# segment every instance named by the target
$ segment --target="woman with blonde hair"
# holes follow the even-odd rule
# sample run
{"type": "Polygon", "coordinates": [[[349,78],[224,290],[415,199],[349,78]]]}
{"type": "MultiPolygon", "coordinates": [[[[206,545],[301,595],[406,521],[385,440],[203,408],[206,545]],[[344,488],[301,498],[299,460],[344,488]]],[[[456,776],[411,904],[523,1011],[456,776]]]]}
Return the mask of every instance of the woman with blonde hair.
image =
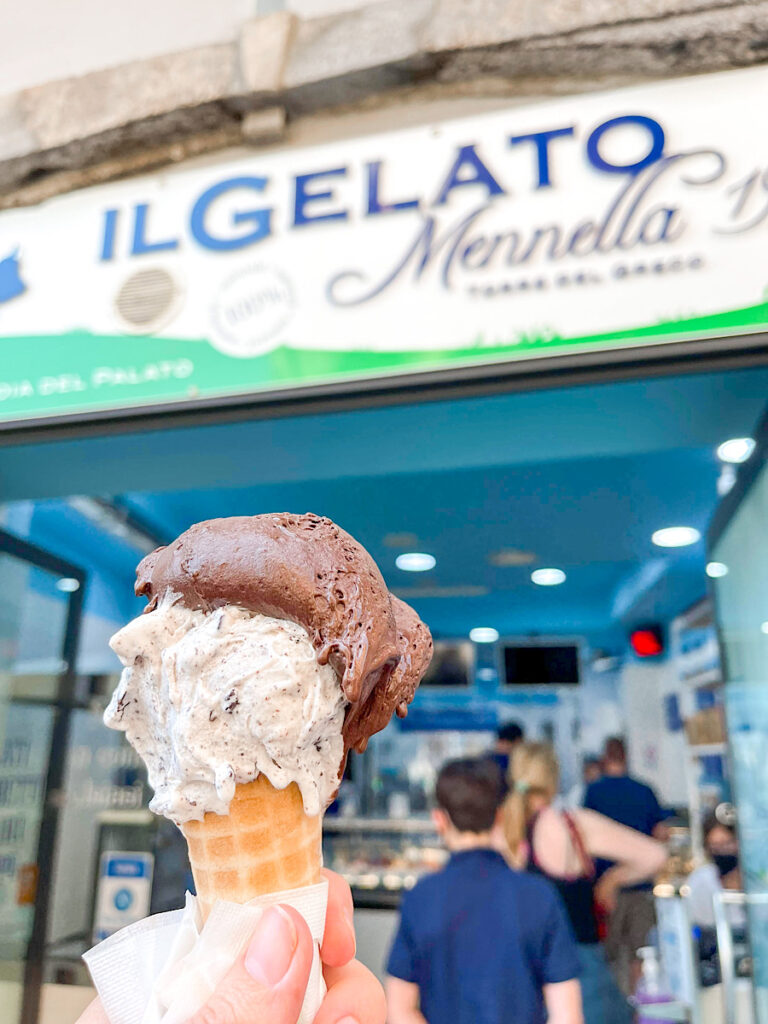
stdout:
{"type": "Polygon", "coordinates": [[[627,1024],[633,1018],[606,964],[600,944],[594,906],[596,899],[610,911],[619,889],[651,879],[662,867],[667,856],[660,843],[590,810],[562,811],[553,806],[559,785],[559,767],[552,747],[541,743],[523,743],[517,745],[512,755],[509,770],[509,792],[503,810],[503,827],[510,858],[515,867],[537,873],[549,879],[559,891],[578,942],[585,1024],[627,1024]],[[615,864],[595,883],[594,857],[611,861],[615,864]]]}

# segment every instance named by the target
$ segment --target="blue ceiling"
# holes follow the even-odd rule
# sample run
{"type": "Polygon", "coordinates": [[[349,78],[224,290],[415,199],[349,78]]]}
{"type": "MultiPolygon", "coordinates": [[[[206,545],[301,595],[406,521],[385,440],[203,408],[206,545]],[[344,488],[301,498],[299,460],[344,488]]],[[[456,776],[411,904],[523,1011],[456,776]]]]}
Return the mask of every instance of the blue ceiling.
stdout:
{"type": "MultiPolygon", "coordinates": [[[[165,495],[127,495],[132,505],[174,535],[199,519],[280,509],[320,511],[338,522],[369,549],[393,590],[414,604],[439,635],[464,635],[474,625],[493,625],[502,633],[604,633],[611,628],[611,610],[617,589],[648,560],[660,558],[649,537],[657,527],[682,523],[705,529],[713,506],[718,468],[711,449],[661,452],[638,456],[585,458],[540,464],[336,480],[165,495]],[[429,573],[407,574],[395,568],[395,557],[402,547],[388,547],[383,538],[390,533],[409,532],[419,538],[415,547],[435,555],[437,566],[429,573]],[[564,568],[568,580],[559,588],[542,588],[530,583],[530,572],[537,564],[564,568]],[[503,569],[488,562],[489,555],[506,547],[533,553],[534,564],[503,569]],[[457,596],[430,596],[430,590],[445,588],[457,596]]],[[[702,544],[695,548],[667,554],[666,561],[674,576],[674,587],[641,608],[641,617],[665,613],[695,601],[704,591],[702,544]]]]}
{"type": "MultiPolygon", "coordinates": [[[[168,539],[201,518],[279,510],[312,511],[331,516],[369,548],[392,588],[412,602],[438,635],[464,635],[475,625],[493,625],[503,634],[579,634],[598,646],[619,648],[626,625],[649,618],[669,618],[704,594],[706,587],[704,545],[664,552],[651,544],[650,534],[661,526],[683,524],[705,530],[717,502],[715,446],[726,438],[751,433],[768,400],[768,369],[756,369],[412,405],[0,449],[0,474],[6,500],[56,498],[73,493],[118,496],[168,539]],[[490,554],[505,547],[534,553],[534,565],[557,565],[567,572],[565,585],[541,589],[530,582],[530,566],[502,568],[488,562],[490,554]],[[407,575],[394,567],[398,547],[387,546],[387,534],[414,533],[418,548],[437,557],[434,571],[407,575]]],[[[37,502],[29,533],[33,540],[84,564],[101,565],[115,585],[129,593],[137,551],[100,532],[59,500],[37,502]]],[[[119,603],[124,614],[135,606],[128,597],[119,603]]]]}

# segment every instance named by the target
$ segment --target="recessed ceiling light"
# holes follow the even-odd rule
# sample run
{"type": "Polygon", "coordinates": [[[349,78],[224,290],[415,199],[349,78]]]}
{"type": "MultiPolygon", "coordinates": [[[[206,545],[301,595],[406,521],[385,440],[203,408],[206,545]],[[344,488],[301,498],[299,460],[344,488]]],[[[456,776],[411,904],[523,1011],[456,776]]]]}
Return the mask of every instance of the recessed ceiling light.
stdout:
{"type": "Polygon", "coordinates": [[[663,547],[682,547],[691,545],[697,542],[701,536],[700,531],[692,527],[684,526],[674,526],[660,529],[656,531],[652,534],[652,542],[658,546],[663,547]]]}
{"type": "Polygon", "coordinates": [[[499,638],[499,633],[494,627],[476,627],[470,630],[469,639],[476,643],[495,643],[499,638]]]}
{"type": "Polygon", "coordinates": [[[488,559],[489,563],[498,567],[512,567],[525,566],[532,563],[536,560],[536,556],[534,552],[512,548],[503,548],[489,554],[488,559]]]}
{"type": "Polygon", "coordinates": [[[761,629],[761,633],[768,634],[768,621],[764,621],[761,625],[760,629],[761,629]]]}
{"type": "Polygon", "coordinates": [[[709,578],[720,578],[728,574],[728,566],[721,562],[713,561],[706,564],[706,573],[709,578]]]}
{"type": "Polygon", "coordinates": [[[421,572],[431,570],[436,564],[436,559],[431,554],[420,552],[407,552],[399,555],[396,559],[396,566],[403,571],[412,572],[421,572]]]}
{"type": "Polygon", "coordinates": [[[756,443],[754,439],[747,437],[730,439],[717,446],[716,454],[720,460],[727,463],[739,464],[747,461],[754,451],[756,443]]]}
{"type": "Polygon", "coordinates": [[[66,593],[73,593],[80,589],[80,582],[76,578],[68,577],[64,577],[57,580],[56,587],[59,591],[66,593]]]}
{"type": "Polygon", "coordinates": [[[566,575],[564,571],[558,568],[541,568],[533,571],[531,575],[532,582],[540,586],[554,586],[562,584],[566,579],[566,575]]]}

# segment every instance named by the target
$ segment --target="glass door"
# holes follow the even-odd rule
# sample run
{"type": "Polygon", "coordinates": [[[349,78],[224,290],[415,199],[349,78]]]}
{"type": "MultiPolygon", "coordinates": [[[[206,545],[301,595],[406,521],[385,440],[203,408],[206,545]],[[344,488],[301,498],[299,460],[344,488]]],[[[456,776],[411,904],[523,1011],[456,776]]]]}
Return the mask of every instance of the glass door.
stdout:
{"type": "Polygon", "coordinates": [[[726,567],[726,573],[715,580],[717,610],[728,680],[725,689],[729,744],[733,767],[739,827],[743,884],[746,893],[753,964],[757,1024],[768,1024],[768,468],[764,441],[743,468],[742,477],[714,526],[712,558],[726,567]]]}
{"type": "Polygon", "coordinates": [[[75,658],[85,577],[82,571],[0,530],[0,1020],[13,1024],[37,1024],[40,1001],[58,809],[57,795],[61,787],[75,679],[75,658]]]}

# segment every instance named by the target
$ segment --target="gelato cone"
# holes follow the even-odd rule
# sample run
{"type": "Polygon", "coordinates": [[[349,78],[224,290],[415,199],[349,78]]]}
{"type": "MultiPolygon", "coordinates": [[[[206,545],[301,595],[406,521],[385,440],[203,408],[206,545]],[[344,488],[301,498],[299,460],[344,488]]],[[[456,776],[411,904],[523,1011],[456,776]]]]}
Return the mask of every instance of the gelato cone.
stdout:
{"type": "Polygon", "coordinates": [[[294,782],[282,790],[276,790],[263,775],[254,781],[237,786],[227,816],[208,812],[201,821],[190,821],[180,827],[186,839],[201,913],[205,920],[216,899],[244,904],[259,896],[315,884],[321,880],[322,859],[320,815],[305,815],[300,791],[294,782]]]}
{"type": "Polygon", "coordinates": [[[191,528],[170,545],[151,553],[137,568],[136,593],[148,597],[147,610],[113,637],[111,643],[125,668],[105,715],[106,725],[122,730],[145,761],[155,794],[149,807],[176,822],[186,838],[201,909],[206,916],[217,899],[243,903],[265,894],[312,885],[320,880],[322,814],[337,792],[349,750],[363,751],[371,735],[385,727],[394,712],[403,717],[432,656],[431,634],[412,609],[390,594],[375,563],[361,546],[330,520],[311,515],[276,514],[207,521],[191,528]]]}

